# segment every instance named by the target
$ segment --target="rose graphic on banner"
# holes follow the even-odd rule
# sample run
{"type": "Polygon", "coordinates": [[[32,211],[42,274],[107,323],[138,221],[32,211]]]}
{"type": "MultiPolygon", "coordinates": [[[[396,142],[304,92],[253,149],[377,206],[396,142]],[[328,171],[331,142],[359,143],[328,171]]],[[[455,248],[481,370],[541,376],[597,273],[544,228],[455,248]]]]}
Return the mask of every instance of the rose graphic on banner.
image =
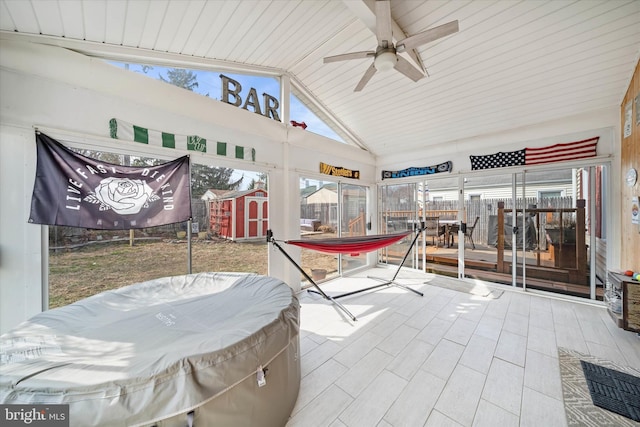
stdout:
{"type": "Polygon", "coordinates": [[[94,192],[83,199],[92,203],[100,203],[100,211],[111,209],[122,215],[139,213],[141,209],[149,207],[149,202],[153,202],[159,200],[159,196],[153,194],[153,190],[145,181],[126,178],[121,178],[109,177],[101,181],[99,186],[95,188],[94,192]]]}
{"type": "Polygon", "coordinates": [[[110,230],[144,228],[187,221],[191,218],[190,172],[188,155],[173,161],[154,166],[133,167],[106,163],[75,153],[48,136],[36,132],[37,156],[36,176],[31,203],[30,223],[110,230]]]}

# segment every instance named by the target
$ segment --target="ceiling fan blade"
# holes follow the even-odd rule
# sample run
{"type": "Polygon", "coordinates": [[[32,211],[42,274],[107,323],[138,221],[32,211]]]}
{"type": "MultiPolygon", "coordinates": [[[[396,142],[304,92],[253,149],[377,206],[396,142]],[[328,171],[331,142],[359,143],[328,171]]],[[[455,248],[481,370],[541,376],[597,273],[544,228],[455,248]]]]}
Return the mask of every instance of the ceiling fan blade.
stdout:
{"type": "Polygon", "coordinates": [[[372,63],[363,76],[359,82],[353,92],[357,92],[361,91],[377,71],[373,63],[372,63]]]}
{"type": "Polygon", "coordinates": [[[446,36],[454,33],[459,32],[458,21],[456,20],[422,32],[416,34],[399,41],[396,46],[397,52],[403,52],[407,50],[413,49],[419,46],[446,36]]]}
{"type": "Polygon", "coordinates": [[[395,69],[409,78],[415,82],[416,82],[425,76],[418,70],[408,61],[400,55],[396,55],[397,59],[394,69],[395,69]]]}
{"type": "Polygon", "coordinates": [[[392,30],[390,6],[390,0],[377,0],[375,4],[376,24],[376,34],[378,41],[378,45],[386,48],[392,45],[392,30]]]}
{"type": "Polygon", "coordinates": [[[357,59],[361,59],[375,56],[375,51],[361,51],[359,52],[355,52],[326,57],[323,60],[324,63],[328,63],[346,60],[357,59]]]}

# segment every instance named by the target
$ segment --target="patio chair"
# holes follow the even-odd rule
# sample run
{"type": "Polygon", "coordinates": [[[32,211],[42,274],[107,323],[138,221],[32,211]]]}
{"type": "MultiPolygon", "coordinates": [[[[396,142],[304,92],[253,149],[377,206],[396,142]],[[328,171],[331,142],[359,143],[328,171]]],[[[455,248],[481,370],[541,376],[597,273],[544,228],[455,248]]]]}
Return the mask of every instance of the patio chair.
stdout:
{"type": "Polygon", "coordinates": [[[425,217],[425,230],[426,236],[432,236],[432,244],[436,244],[436,246],[439,246],[440,237],[445,234],[445,228],[442,224],[440,226],[439,217],[425,217]],[[435,243],[436,239],[438,243],[435,243]]]}
{"type": "Polygon", "coordinates": [[[457,224],[451,224],[446,227],[448,241],[447,246],[452,247],[455,241],[455,237],[457,237],[460,228],[459,224],[455,223],[457,224]]]}
{"type": "Polygon", "coordinates": [[[475,229],[480,218],[481,217],[477,216],[472,226],[467,226],[465,233],[465,240],[470,240],[470,241],[472,245],[473,249],[475,249],[475,245],[473,239],[473,235],[474,229],[475,229]]]}

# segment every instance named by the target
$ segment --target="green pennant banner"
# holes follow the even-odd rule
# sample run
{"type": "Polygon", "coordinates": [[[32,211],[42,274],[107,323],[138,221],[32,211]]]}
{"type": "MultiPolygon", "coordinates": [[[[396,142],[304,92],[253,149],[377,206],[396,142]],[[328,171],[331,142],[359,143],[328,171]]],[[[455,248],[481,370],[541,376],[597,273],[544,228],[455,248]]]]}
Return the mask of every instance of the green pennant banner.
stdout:
{"type": "Polygon", "coordinates": [[[250,147],[235,145],[230,143],[217,141],[214,144],[206,139],[196,135],[181,135],[154,130],[135,125],[113,117],[109,122],[111,138],[132,141],[150,145],[187,151],[195,151],[205,153],[212,153],[221,156],[255,162],[256,152],[254,148],[250,147]]]}

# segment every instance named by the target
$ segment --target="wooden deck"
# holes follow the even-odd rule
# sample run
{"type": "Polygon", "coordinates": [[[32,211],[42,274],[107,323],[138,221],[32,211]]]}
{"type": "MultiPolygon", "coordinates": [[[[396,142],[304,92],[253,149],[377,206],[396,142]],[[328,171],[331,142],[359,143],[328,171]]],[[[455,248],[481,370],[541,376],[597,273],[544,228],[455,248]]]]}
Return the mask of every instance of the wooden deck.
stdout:
{"type": "MultiPolygon", "coordinates": [[[[527,275],[526,284],[527,288],[536,289],[585,298],[590,298],[590,291],[589,286],[583,283],[589,283],[588,275],[579,283],[572,283],[571,278],[576,276],[569,269],[554,267],[553,261],[547,252],[526,251],[525,255],[527,262],[526,269],[527,275]]],[[[505,251],[504,263],[508,265],[508,272],[502,273],[497,271],[497,249],[477,244],[475,251],[467,246],[465,250],[465,277],[511,285],[512,281],[511,266],[511,251],[505,251]]],[[[454,243],[453,247],[439,247],[428,245],[426,251],[427,271],[457,278],[458,270],[458,248],[454,243]]],[[[390,261],[401,260],[405,253],[395,252],[390,250],[387,254],[391,257],[390,261]]],[[[596,299],[602,300],[604,292],[603,285],[598,285],[596,291],[596,299]]],[[[518,264],[519,277],[517,281],[518,285],[522,287],[521,272],[521,257],[518,264]]],[[[419,259],[422,260],[422,251],[420,250],[419,259]]],[[[522,251],[518,251],[518,256],[522,257],[522,251]]]]}

